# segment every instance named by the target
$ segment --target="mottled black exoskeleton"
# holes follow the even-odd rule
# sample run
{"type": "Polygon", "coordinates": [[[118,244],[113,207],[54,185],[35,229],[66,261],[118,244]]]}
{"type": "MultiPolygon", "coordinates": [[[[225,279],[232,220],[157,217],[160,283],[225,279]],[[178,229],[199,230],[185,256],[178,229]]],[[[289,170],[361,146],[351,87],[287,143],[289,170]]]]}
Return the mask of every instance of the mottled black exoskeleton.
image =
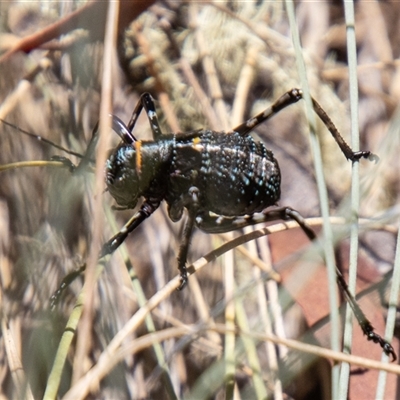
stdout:
{"type": "MultiPolygon", "coordinates": [[[[178,256],[178,267],[181,279],[179,290],[184,289],[188,279],[186,263],[190,240],[194,225],[207,233],[219,233],[234,230],[257,223],[276,220],[295,220],[310,239],[314,240],[316,235],[299,213],[290,207],[268,208],[277,204],[280,197],[281,176],[279,166],[271,151],[260,142],[253,139],[249,134],[256,126],[270,118],[284,108],[302,99],[302,90],[292,89],[279,98],[271,107],[227,133],[208,130],[200,130],[188,133],[162,134],[152,98],[148,93],[144,93],[134,110],[130,121],[126,126],[117,116],[111,116],[112,129],[123,139],[120,145],[113,151],[106,164],[106,185],[110,194],[122,208],[134,208],[140,197],[144,200],[140,208],[118,233],[105,243],[100,253],[102,257],[115,251],[131,232],[155,211],[164,200],[167,204],[169,216],[173,222],[180,220],[186,208],[188,215],[178,256]],[[136,139],[132,132],[143,107],[147,114],[153,135],[153,141],[143,141],[136,139]]],[[[390,344],[376,333],[349,290],[341,272],[337,269],[337,279],[367,339],[380,344],[385,353],[396,359],[395,351],[390,344]]],[[[377,159],[368,151],[353,152],[344,140],[330,119],[316,101],[312,99],[314,109],[330,131],[346,158],[354,162],[362,158],[377,159]]],[[[84,270],[83,265],[79,270],[68,275],[51,299],[51,308],[57,303],[64,288],[84,270]]],[[[97,130],[96,126],[92,141],[82,163],[88,162],[93,151],[97,130]]],[[[75,168],[68,159],[60,158],[71,170],[75,168]]]]}
{"type": "MultiPolygon", "coordinates": [[[[137,214],[125,225],[124,229],[104,245],[101,255],[110,254],[122,243],[130,232],[155,211],[164,199],[167,203],[169,216],[173,222],[180,220],[186,207],[188,216],[178,257],[178,266],[181,278],[180,290],[187,284],[186,260],[191,236],[194,225],[208,233],[219,233],[237,229],[252,224],[280,219],[295,219],[311,240],[315,238],[314,232],[307,225],[299,213],[288,207],[276,208],[268,211],[268,208],[277,204],[280,197],[281,176],[279,166],[271,151],[249,134],[255,127],[289,105],[303,98],[300,89],[293,89],[286,93],[268,109],[227,133],[208,130],[200,130],[190,133],[162,134],[151,96],[146,93],[142,95],[129,123],[126,127],[116,116],[112,116],[112,125],[122,139],[122,143],[118,146],[107,161],[106,172],[106,182],[108,190],[119,205],[125,208],[134,208],[139,198],[144,197],[144,202],[137,214]],[[132,131],[143,107],[145,108],[153,134],[154,141],[141,142],[133,136],[132,131]]],[[[375,158],[369,151],[353,152],[346,143],[329,118],[317,103],[313,101],[314,108],[331,132],[347,159],[357,161],[361,158],[375,158]]]]}

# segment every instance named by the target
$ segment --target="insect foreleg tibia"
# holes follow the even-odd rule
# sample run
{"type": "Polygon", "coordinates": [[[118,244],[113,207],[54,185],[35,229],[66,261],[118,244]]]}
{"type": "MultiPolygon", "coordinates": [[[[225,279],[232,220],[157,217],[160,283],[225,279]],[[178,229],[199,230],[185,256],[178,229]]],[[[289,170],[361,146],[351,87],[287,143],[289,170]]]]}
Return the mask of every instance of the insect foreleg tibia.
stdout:
{"type": "Polygon", "coordinates": [[[131,232],[135,229],[156,210],[159,206],[160,202],[152,202],[146,200],[142,205],[140,209],[134,215],[123,227],[119,232],[106,242],[103,246],[99,256],[100,258],[110,254],[114,252],[124,241],[131,232]]]}
{"type": "MultiPolygon", "coordinates": [[[[159,207],[159,203],[154,203],[149,201],[145,201],[138,212],[126,223],[120,231],[104,244],[99,255],[99,259],[114,252],[124,241],[130,233],[135,229],[159,207]]],[[[79,269],[67,275],[62,281],[59,287],[50,298],[50,309],[53,309],[58,303],[63,292],[80,274],[84,272],[86,268],[86,264],[83,264],[79,269]]]]}
{"type": "Polygon", "coordinates": [[[133,112],[130,120],[127,127],[130,132],[132,131],[143,108],[145,109],[150,125],[153,135],[153,140],[158,140],[162,135],[162,133],[157,116],[153,99],[149,93],[143,93],[140,98],[133,112]]]}
{"type": "Polygon", "coordinates": [[[53,294],[50,298],[50,307],[49,305],[50,310],[54,310],[54,309],[57,305],[60,299],[62,294],[67,287],[80,275],[84,272],[86,268],[86,264],[82,264],[77,270],[70,273],[64,277],[61,283],[58,288],[53,294]]]}

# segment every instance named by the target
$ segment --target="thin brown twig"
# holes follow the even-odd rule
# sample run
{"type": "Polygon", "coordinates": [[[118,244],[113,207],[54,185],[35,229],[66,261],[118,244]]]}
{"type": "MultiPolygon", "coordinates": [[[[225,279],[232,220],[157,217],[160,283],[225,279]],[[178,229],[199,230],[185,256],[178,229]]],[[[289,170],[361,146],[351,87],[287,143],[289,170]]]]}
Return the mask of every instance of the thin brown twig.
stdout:
{"type": "Polygon", "coordinates": [[[136,33],[136,39],[142,51],[146,58],[146,63],[149,70],[149,74],[154,78],[155,82],[155,88],[157,92],[160,105],[166,117],[168,123],[170,127],[173,132],[179,132],[181,131],[178,119],[174,111],[169,98],[168,92],[159,76],[159,75],[154,58],[151,52],[151,47],[148,41],[143,33],[141,24],[138,22],[133,24],[133,28],[136,33]]]}
{"type": "MultiPolygon", "coordinates": [[[[39,48],[46,43],[77,28],[88,29],[92,40],[102,40],[104,34],[104,30],[106,18],[107,2],[99,0],[91,0],[85,5],[71,13],[61,18],[54,23],[35,33],[21,39],[0,57],[0,64],[8,59],[17,52],[22,51],[27,53],[35,49],[39,48]],[[96,22],[93,24],[94,18],[95,15],[96,22]]],[[[155,2],[155,0],[139,1],[126,1],[121,1],[121,5],[119,13],[119,24],[118,28],[121,33],[129,23],[155,2]]]]}
{"type": "Polygon", "coordinates": [[[189,24],[194,31],[199,52],[204,72],[206,76],[208,88],[211,97],[214,101],[216,111],[219,121],[220,130],[228,131],[230,128],[229,120],[223,99],[222,91],[214,61],[208,49],[203,35],[201,29],[202,29],[197,20],[199,11],[198,5],[195,3],[189,3],[189,16],[190,20],[189,24]]]}
{"type": "MultiPolygon", "coordinates": [[[[148,300],[147,304],[139,309],[111,341],[99,358],[97,363],[73,386],[67,394],[65,399],[83,398],[89,391],[91,386],[91,382],[100,382],[112,369],[115,364],[119,361],[116,355],[121,350],[123,341],[142,324],[147,314],[152,310],[161,302],[171,295],[174,290],[181,284],[178,276],[176,276],[161,290],[148,300]]],[[[356,365],[367,366],[371,368],[381,369],[390,372],[400,374],[400,366],[392,365],[366,359],[361,357],[351,356],[314,346],[304,344],[270,335],[253,333],[253,335],[261,340],[269,340],[282,345],[302,351],[320,355],[335,360],[339,360],[349,362],[356,365]]],[[[283,230],[298,228],[297,222],[289,221],[284,223],[279,223],[241,236],[225,244],[214,250],[207,255],[195,261],[188,270],[190,274],[199,270],[216,258],[239,245],[259,237],[277,232],[283,230]]],[[[323,223],[321,218],[307,219],[307,223],[311,226],[319,226],[323,223]]],[[[331,222],[341,225],[346,221],[342,218],[332,217],[331,222]]],[[[363,220],[361,223],[369,223],[370,221],[363,220]]],[[[226,330],[225,324],[221,329],[226,330]]],[[[235,328],[234,332],[238,332],[235,328]]]]}
{"type": "MultiPolygon", "coordinates": [[[[15,336],[15,332],[12,332],[10,324],[5,315],[2,315],[1,320],[1,330],[4,341],[5,348],[7,356],[9,370],[10,370],[14,384],[17,389],[18,397],[23,398],[30,400],[34,399],[29,383],[24,372],[23,365],[21,359],[21,354],[19,354],[18,348],[14,340],[15,336]]],[[[16,327],[21,325],[18,323],[13,325],[16,327]]]]}
{"type": "Polygon", "coordinates": [[[231,123],[232,127],[235,127],[242,123],[244,119],[244,114],[246,107],[246,102],[251,86],[256,75],[257,60],[257,56],[260,49],[260,46],[253,46],[248,49],[245,63],[241,71],[238,83],[236,89],[235,97],[232,109],[231,118],[231,123]]]}
{"type": "Polygon", "coordinates": [[[107,134],[110,128],[110,120],[108,116],[111,112],[112,108],[112,90],[114,59],[116,55],[117,41],[117,32],[119,8],[119,1],[114,1],[109,3],[105,31],[103,65],[102,90],[102,95],[100,107],[99,138],[97,152],[95,176],[95,194],[93,220],[92,239],[85,274],[85,295],[86,299],[81,321],[80,332],[77,338],[77,349],[75,355],[72,382],[76,381],[84,372],[85,363],[81,361],[86,359],[89,353],[90,345],[90,334],[92,327],[92,320],[94,313],[94,301],[93,297],[95,284],[95,273],[98,257],[98,250],[100,247],[102,239],[102,230],[104,215],[101,195],[104,191],[104,167],[107,157],[107,149],[109,148],[110,136],[107,134]]]}

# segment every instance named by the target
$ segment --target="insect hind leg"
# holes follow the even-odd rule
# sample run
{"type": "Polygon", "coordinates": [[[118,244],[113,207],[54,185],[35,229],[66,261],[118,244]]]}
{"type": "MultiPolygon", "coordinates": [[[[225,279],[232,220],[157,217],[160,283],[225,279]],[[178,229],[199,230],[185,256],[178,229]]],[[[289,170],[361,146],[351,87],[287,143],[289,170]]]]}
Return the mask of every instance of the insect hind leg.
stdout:
{"type": "MultiPolygon", "coordinates": [[[[209,233],[221,233],[264,222],[268,222],[278,220],[295,220],[303,231],[311,241],[315,240],[317,236],[313,230],[299,212],[289,207],[276,208],[278,209],[267,210],[261,213],[240,217],[229,218],[217,215],[203,214],[198,215],[196,219],[196,225],[201,229],[209,233]]],[[[392,345],[377,333],[375,332],[373,327],[354,297],[349,290],[348,286],[340,270],[336,268],[337,283],[345,295],[345,297],[351,308],[367,340],[372,341],[380,345],[385,354],[392,357],[392,362],[396,361],[397,357],[392,345]]]]}
{"type": "MultiPolygon", "coordinates": [[[[256,127],[263,122],[271,118],[286,107],[296,103],[303,98],[303,93],[301,89],[294,88],[284,94],[268,108],[254,117],[246,121],[232,130],[243,136],[247,135],[256,127]]],[[[328,129],[344,155],[347,159],[353,161],[353,162],[358,161],[362,158],[366,158],[372,161],[377,161],[378,157],[369,151],[358,151],[354,152],[344,139],[328,115],[314,98],[311,98],[314,111],[328,129]]]]}
{"type": "Polygon", "coordinates": [[[272,105],[262,112],[251,118],[238,126],[232,130],[243,136],[247,135],[256,127],[263,122],[271,118],[275,115],[280,111],[290,105],[297,103],[302,97],[302,91],[299,89],[292,89],[284,94],[276,101],[272,105]]]}
{"type": "Polygon", "coordinates": [[[278,208],[265,210],[263,212],[254,214],[237,217],[231,217],[233,218],[217,215],[212,215],[209,213],[198,214],[196,218],[196,226],[207,233],[222,233],[243,228],[247,226],[252,225],[279,220],[295,220],[310,240],[314,240],[316,238],[316,234],[301,215],[299,212],[289,207],[282,207],[278,208]]]}
{"type": "Polygon", "coordinates": [[[339,286],[342,290],[348,303],[353,312],[362,330],[368,341],[372,341],[379,344],[383,350],[386,355],[392,357],[392,362],[397,361],[397,356],[395,351],[391,344],[378,334],[374,330],[374,328],[358,304],[355,298],[351,293],[345,280],[340,270],[338,268],[336,269],[337,281],[339,286]]]}

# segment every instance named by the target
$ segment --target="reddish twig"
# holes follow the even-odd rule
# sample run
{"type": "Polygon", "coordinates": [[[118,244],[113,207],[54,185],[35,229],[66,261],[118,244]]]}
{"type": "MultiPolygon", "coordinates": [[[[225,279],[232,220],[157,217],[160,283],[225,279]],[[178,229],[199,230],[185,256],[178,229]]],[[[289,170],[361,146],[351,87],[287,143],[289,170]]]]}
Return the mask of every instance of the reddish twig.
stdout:
{"type": "MultiPolygon", "coordinates": [[[[8,59],[14,54],[20,51],[27,53],[62,35],[67,33],[77,28],[88,29],[92,41],[104,39],[104,31],[107,6],[107,2],[97,0],[93,0],[77,10],[69,14],[43,29],[35,33],[20,39],[17,43],[0,57],[0,64],[8,59]]],[[[138,0],[129,1],[125,0],[121,0],[119,16],[119,24],[118,29],[120,33],[125,29],[127,25],[145,10],[153,4],[155,0],[142,1],[138,0]]]]}

